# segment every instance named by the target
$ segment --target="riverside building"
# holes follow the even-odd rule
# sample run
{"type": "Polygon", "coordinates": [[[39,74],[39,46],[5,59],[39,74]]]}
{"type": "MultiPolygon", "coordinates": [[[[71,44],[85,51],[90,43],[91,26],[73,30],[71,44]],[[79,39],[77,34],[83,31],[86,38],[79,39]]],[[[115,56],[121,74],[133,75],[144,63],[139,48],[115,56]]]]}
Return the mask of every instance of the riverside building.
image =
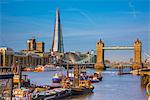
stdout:
{"type": "Polygon", "coordinates": [[[11,66],[17,63],[23,67],[34,67],[38,65],[44,65],[50,63],[50,53],[48,52],[44,52],[44,42],[36,42],[36,40],[34,39],[29,39],[27,42],[27,49],[25,50],[21,50],[20,52],[16,52],[12,49],[7,47],[0,47],[0,66],[11,66]]]}

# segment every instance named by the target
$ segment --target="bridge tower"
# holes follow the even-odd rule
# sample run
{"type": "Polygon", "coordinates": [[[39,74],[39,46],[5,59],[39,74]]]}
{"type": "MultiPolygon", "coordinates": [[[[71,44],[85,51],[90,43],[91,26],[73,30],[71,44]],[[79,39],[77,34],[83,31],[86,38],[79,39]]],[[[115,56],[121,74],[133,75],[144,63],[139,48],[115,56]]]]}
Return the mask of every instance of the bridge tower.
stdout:
{"type": "Polygon", "coordinates": [[[142,59],[141,61],[142,57],[141,55],[142,47],[142,43],[138,38],[134,43],[134,61],[132,67],[134,69],[138,69],[142,67],[142,59]]]}
{"type": "Polygon", "coordinates": [[[96,56],[97,54],[96,59],[96,65],[95,63],[94,68],[99,69],[104,69],[104,48],[103,50],[104,45],[103,41],[101,39],[97,42],[96,47],[96,56]]]}

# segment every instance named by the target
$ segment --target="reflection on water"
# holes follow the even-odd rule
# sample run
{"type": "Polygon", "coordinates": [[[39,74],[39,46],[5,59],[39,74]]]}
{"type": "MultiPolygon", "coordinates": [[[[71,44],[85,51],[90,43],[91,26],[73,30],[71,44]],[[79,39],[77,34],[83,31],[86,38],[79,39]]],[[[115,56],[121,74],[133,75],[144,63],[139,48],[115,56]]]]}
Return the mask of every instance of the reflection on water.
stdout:
{"type": "MultiPolygon", "coordinates": [[[[77,96],[73,96],[65,99],[66,100],[78,100],[76,99],[83,100],[144,100],[146,99],[145,94],[145,90],[140,88],[140,76],[127,75],[123,75],[119,76],[117,75],[117,71],[113,69],[109,69],[107,70],[102,72],[103,74],[103,80],[101,82],[93,84],[95,88],[94,91],[94,93],[77,96]]],[[[41,85],[50,84],[51,82],[52,77],[56,72],[57,71],[53,71],[49,72],[42,72],[38,73],[34,72],[25,72],[25,74],[29,74],[28,75],[31,80],[31,82],[35,83],[39,85],[41,85]]],[[[93,69],[87,69],[87,73],[91,74],[92,73],[96,71],[93,69]]],[[[65,71],[62,72],[65,73],[65,71]]]]}

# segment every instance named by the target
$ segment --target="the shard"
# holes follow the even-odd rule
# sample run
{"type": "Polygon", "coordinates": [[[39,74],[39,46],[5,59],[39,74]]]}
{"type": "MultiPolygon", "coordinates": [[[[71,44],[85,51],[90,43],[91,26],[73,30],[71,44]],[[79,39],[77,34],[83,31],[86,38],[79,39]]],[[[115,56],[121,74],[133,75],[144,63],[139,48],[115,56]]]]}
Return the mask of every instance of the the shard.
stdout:
{"type": "Polygon", "coordinates": [[[62,30],[60,19],[60,13],[58,8],[57,7],[56,14],[55,23],[54,30],[53,41],[52,46],[52,50],[53,54],[55,52],[63,53],[64,51],[63,41],[62,30]]]}

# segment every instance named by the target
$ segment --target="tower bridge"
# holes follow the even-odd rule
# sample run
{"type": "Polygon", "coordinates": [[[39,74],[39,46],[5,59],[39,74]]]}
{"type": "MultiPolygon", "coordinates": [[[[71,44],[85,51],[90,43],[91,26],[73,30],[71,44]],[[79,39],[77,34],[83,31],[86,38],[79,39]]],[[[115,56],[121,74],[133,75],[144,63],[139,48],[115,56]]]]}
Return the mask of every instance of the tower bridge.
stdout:
{"type": "Polygon", "coordinates": [[[100,69],[104,69],[104,65],[105,67],[104,62],[104,51],[107,50],[133,50],[134,52],[134,61],[132,65],[132,69],[138,69],[142,67],[142,54],[141,56],[142,48],[142,44],[140,40],[138,39],[134,42],[133,46],[114,46],[106,47],[105,48],[104,43],[101,39],[97,42],[96,47],[96,56],[97,54],[96,61],[96,65],[95,63],[94,67],[100,69]]]}

